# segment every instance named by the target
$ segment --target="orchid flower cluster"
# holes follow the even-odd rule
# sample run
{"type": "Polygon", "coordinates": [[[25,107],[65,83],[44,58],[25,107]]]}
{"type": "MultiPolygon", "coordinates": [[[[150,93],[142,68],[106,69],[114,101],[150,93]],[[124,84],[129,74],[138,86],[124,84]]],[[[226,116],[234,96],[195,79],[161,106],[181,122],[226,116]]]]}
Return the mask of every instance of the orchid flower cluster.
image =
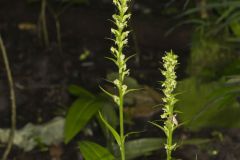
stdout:
{"type": "Polygon", "coordinates": [[[163,64],[164,70],[161,70],[162,75],[165,77],[165,81],[160,84],[163,88],[163,92],[165,97],[163,99],[164,105],[163,109],[163,113],[161,116],[162,119],[164,119],[164,125],[163,127],[160,125],[154,122],[149,122],[161,129],[165,134],[167,138],[167,142],[165,145],[166,152],[167,156],[167,160],[172,160],[172,151],[176,149],[177,145],[175,142],[173,145],[173,133],[175,129],[179,126],[176,116],[174,108],[174,106],[177,101],[173,92],[176,87],[177,84],[176,79],[177,77],[175,72],[177,64],[178,64],[178,59],[177,61],[178,56],[176,55],[171,51],[166,53],[166,55],[162,58],[163,60],[163,64]]]}
{"type": "Polygon", "coordinates": [[[162,101],[166,104],[165,105],[163,109],[164,113],[161,116],[161,118],[166,119],[164,123],[164,127],[163,127],[165,135],[167,136],[167,143],[165,146],[167,154],[167,160],[171,160],[171,154],[172,150],[176,149],[176,143],[173,144],[172,140],[173,132],[178,126],[178,123],[176,119],[176,115],[174,115],[174,106],[177,101],[173,92],[176,87],[177,84],[176,79],[177,77],[175,72],[176,66],[178,63],[177,59],[177,55],[175,55],[172,51],[165,54],[167,55],[163,57],[163,66],[165,70],[162,71],[162,75],[165,76],[166,80],[162,83],[162,87],[164,87],[164,89],[162,90],[165,96],[162,101]]]}
{"type": "Polygon", "coordinates": [[[178,65],[177,55],[176,55],[171,51],[172,52],[167,52],[165,56],[163,58],[163,66],[165,70],[160,71],[165,78],[165,80],[162,84],[163,90],[162,90],[165,96],[162,101],[165,103],[163,110],[164,112],[161,116],[162,119],[165,119],[163,128],[164,132],[167,137],[167,143],[165,146],[167,154],[167,160],[171,160],[172,159],[171,154],[172,150],[176,149],[176,143],[173,144],[172,140],[173,132],[178,126],[178,123],[176,119],[176,115],[174,113],[174,106],[177,101],[173,92],[176,87],[177,84],[176,79],[176,72],[175,74],[176,67],[177,63],[178,65]]]}
{"type": "Polygon", "coordinates": [[[124,135],[124,117],[123,113],[124,97],[127,93],[131,91],[132,90],[128,90],[127,85],[124,84],[125,77],[129,75],[129,69],[127,69],[127,64],[126,66],[127,61],[133,56],[127,57],[123,54],[124,48],[128,43],[128,36],[130,32],[126,29],[128,26],[128,20],[130,19],[131,15],[128,11],[129,7],[128,7],[130,0],[113,0],[113,2],[117,9],[117,13],[113,15],[114,25],[115,23],[116,28],[112,28],[111,31],[114,36],[114,40],[115,44],[110,49],[113,56],[114,57],[108,57],[106,58],[112,61],[113,61],[118,68],[118,78],[112,82],[117,87],[118,91],[118,95],[114,95],[110,93],[102,88],[101,89],[107,94],[113,98],[114,102],[118,105],[119,111],[119,119],[120,133],[117,133],[100,114],[100,116],[103,121],[109,130],[110,130],[118,144],[121,154],[121,160],[125,160],[125,139],[127,135],[124,135]]]}

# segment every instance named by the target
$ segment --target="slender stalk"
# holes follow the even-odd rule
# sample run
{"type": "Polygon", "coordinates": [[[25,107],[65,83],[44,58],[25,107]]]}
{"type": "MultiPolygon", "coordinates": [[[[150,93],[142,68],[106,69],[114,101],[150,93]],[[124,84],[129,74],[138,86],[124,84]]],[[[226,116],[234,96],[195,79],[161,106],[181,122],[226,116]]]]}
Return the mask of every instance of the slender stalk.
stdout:
{"type": "Polygon", "coordinates": [[[47,27],[46,16],[46,12],[47,0],[42,0],[41,3],[41,7],[40,20],[40,24],[42,33],[45,46],[48,47],[49,45],[49,37],[47,27]]]}
{"type": "Polygon", "coordinates": [[[119,90],[119,95],[120,103],[119,107],[120,111],[119,109],[120,124],[120,131],[121,145],[120,147],[122,160],[125,160],[125,152],[124,137],[124,117],[123,112],[124,114],[123,109],[123,104],[124,98],[122,94],[122,92],[123,91],[119,90]]]}
{"type": "Polygon", "coordinates": [[[125,142],[124,121],[124,113],[123,109],[124,105],[124,97],[127,93],[131,91],[127,89],[127,87],[124,83],[125,77],[129,75],[129,69],[127,69],[126,61],[127,62],[129,58],[130,57],[127,58],[123,52],[124,48],[128,43],[128,34],[131,33],[125,29],[128,27],[128,20],[130,19],[131,15],[132,14],[127,13],[129,8],[128,5],[130,1],[131,0],[113,0],[113,2],[117,9],[117,13],[113,15],[114,23],[116,27],[116,29],[112,28],[111,31],[115,37],[114,41],[115,45],[111,47],[111,51],[113,56],[113,58],[107,58],[109,59],[115,63],[118,68],[118,78],[115,80],[113,82],[118,89],[118,93],[117,95],[113,95],[103,90],[105,92],[113,98],[114,102],[118,105],[119,111],[119,119],[120,133],[116,133],[119,135],[116,135],[115,130],[113,135],[118,143],[120,150],[121,156],[121,160],[125,160],[125,142]]]}
{"type": "Polygon", "coordinates": [[[60,16],[69,8],[74,4],[74,1],[70,1],[67,5],[65,5],[62,9],[58,11],[53,9],[53,7],[49,4],[48,3],[48,8],[53,17],[55,21],[56,32],[57,38],[57,42],[59,49],[60,53],[62,53],[62,45],[61,30],[60,16]]]}
{"type": "Polygon", "coordinates": [[[56,31],[57,29],[56,33],[57,31],[57,41],[60,52],[62,53],[62,46],[61,31],[61,27],[60,23],[59,18],[57,15],[55,18],[56,31]]]}
{"type": "Polygon", "coordinates": [[[113,57],[106,57],[110,60],[114,62],[114,63],[118,68],[118,75],[117,79],[114,80],[113,83],[116,87],[118,90],[118,94],[116,95],[112,94],[101,88],[106,94],[112,97],[114,101],[117,105],[119,110],[119,119],[120,133],[117,132],[114,128],[109,125],[107,121],[103,118],[101,114],[100,115],[101,118],[105,124],[108,129],[110,130],[114,137],[119,147],[121,155],[121,160],[125,160],[125,140],[126,136],[124,130],[124,113],[123,109],[124,105],[124,96],[128,93],[132,91],[134,91],[134,89],[128,89],[127,85],[124,84],[125,77],[129,75],[129,69],[127,69],[127,64],[126,66],[127,61],[133,56],[128,57],[127,58],[123,52],[124,48],[128,43],[128,36],[130,32],[130,31],[127,30],[128,25],[128,21],[132,15],[128,13],[129,8],[128,5],[131,0],[113,0],[113,2],[117,9],[117,13],[112,16],[113,18],[116,29],[112,28],[111,31],[114,36],[114,46],[112,46],[110,50],[111,50],[113,57]]]}
{"type": "Polygon", "coordinates": [[[8,81],[9,85],[10,94],[11,106],[12,113],[11,114],[11,129],[9,134],[8,143],[6,148],[2,157],[2,160],[6,160],[11,150],[13,143],[16,127],[16,101],[14,87],[14,82],[13,80],[11,71],[7,54],[3,41],[1,35],[0,36],[0,46],[3,59],[7,74],[8,81]]]}
{"type": "MultiPolygon", "coordinates": [[[[167,146],[172,146],[172,141],[173,131],[171,131],[170,130],[169,135],[167,138],[167,146]]],[[[165,152],[167,152],[167,160],[171,160],[172,159],[171,154],[172,156],[172,149],[169,149],[165,152]]]]}

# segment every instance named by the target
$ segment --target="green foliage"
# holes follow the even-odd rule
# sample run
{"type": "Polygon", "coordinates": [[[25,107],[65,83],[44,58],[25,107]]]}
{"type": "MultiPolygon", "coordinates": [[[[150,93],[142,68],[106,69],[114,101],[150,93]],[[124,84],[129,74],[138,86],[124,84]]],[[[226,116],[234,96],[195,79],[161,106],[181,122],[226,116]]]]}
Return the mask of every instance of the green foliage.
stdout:
{"type": "Polygon", "coordinates": [[[226,76],[239,75],[239,56],[236,49],[239,48],[238,43],[229,43],[232,42],[239,42],[240,24],[239,13],[240,2],[238,1],[212,0],[214,1],[206,1],[207,3],[203,6],[200,5],[196,7],[188,9],[178,17],[183,17],[187,20],[181,22],[177,26],[187,23],[195,23],[195,28],[194,35],[192,40],[191,53],[189,62],[188,71],[191,77],[180,82],[177,89],[178,92],[183,92],[178,98],[182,100],[178,104],[178,109],[184,113],[180,115],[181,121],[188,121],[187,126],[188,127],[193,130],[197,130],[208,127],[239,127],[239,117],[238,119],[239,112],[237,98],[239,94],[239,85],[228,84],[228,82],[237,82],[237,78],[233,78],[229,80],[225,81],[224,80],[226,76]],[[199,16],[204,11],[208,15],[204,18],[199,16]]]}
{"type": "Polygon", "coordinates": [[[73,103],[68,112],[66,118],[65,128],[64,131],[65,143],[68,143],[76,134],[80,132],[89,121],[99,110],[105,103],[106,102],[104,99],[95,96],[86,90],[80,87],[75,86],[71,86],[69,87],[70,93],[71,93],[80,97],[73,103]]]}
{"type": "Polygon", "coordinates": [[[227,66],[227,65],[232,63],[233,57],[232,53],[232,49],[230,49],[230,46],[223,42],[219,39],[207,37],[205,34],[195,32],[194,35],[192,44],[191,49],[191,53],[188,68],[188,73],[192,76],[196,77],[201,80],[206,81],[214,80],[222,76],[223,73],[222,66],[227,66]]]}
{"type": "Polygon", "coordinates": [[[127,160],[131,160],[142,156],[146,156],[150,154],[154,151],[159,150],[159,148],[165,147],[164,146],[164,140],[160,138],[143,138],[139,139],[133,140],[126,142],[126,158],[127,160]]]}
{"type": "Polygon", "coordinates": [[[240,22],[239,17],[240,13],[239,11],[240,3],[238,0],[232,1],[219,0],[217,1],[206,1],[206,4],[203,6],[199,5],[193,8],[191,8],[187,10],[178,17],[187,17],[187,16],[191,19],[197,19],[202,21],[204,23],[198,23],[197,28],[201,29],[205,30],[204,31],[207,35],[216,36],[222,36],[222,34],[225,34],[226,38],[235,38],[239,39],[240,34],[240,22]],[[206,12],[207,16],[204,18],[198,16],[197,17],[195,13],[202,12],[206,12]]]}
{"type": "Polygon", "coordinates": [[[80,96],[84,98],[94,98],[94,95],[85,89],[79,86],[75,85],[70,85],[68,88],[69,93],[75,96],[79,96],[80,98],[80,96]]]}
{"type": "Polygon", "coordinates": [[[240,127],[240,121],[239,117],[240,111],[239,109],[240,105],[237,101],[237,97],[239,96],[240,92],[240,87],[237,79],[228,80],[227,83],[220,81],[211,82],[205,83],[199,83],[198,79],[192,78],[188,78],[178,83],[177,92],[183,92],[179,95],[179,99],[181,99],[176,107],[183,113],[180,116],[180,120],[188,122],[186,125],[189,129],[194,130],[199,130],[203,128],[210,127],[218,128],[219,127],[229,128],[230,127],[240,127]],[[228,85],[226,84],[233,82],[236,85],[228,85]]]}
{"type": "Polygon", "coordinates": [[[124,142],[123,138],[122,140],[120,136],[114,128],[105,120],[101,114],[101,112],[99,115],[101,119],[105,125],[107,127],[114,137],[118,145],[121,146],[122,142],[123,144],[124,142]]]}
{"type": "Polygon", "coordinates": [[[105,148],[95,143],[87,141],[83,141],[79,142],[79,147],[82,154],[85,160],[115,160],[114,156],[105,148]]]}
{"type": "MultiPolygon", "coordinates": [[[[158,138],[143,138],[141,139],[133,140],[126,142],[125,146],[126,152],[126,159],[128,160],[132,160],[138,158],[138,157],[147,156],[153,152],[154,151],[158,150],[164,146],[164,139],[158,138]]],[[[119,158],[114,158],[114,156],[105,148],[95,143],[87,141],[80,141],[79,144],[80,150],[85,160],[99,160],[97,159],[105,160],[110,160],[114,159],[115,160],[119,158]]],[[[120,157],[120,152],[119,154],[118,152],[116,157],[120,157]]],[[[203,141],[199,140],[196,141],[201,141],[200,143],[204,142],[203,141]]],[[[192,142],[190,142],[187,144],[192,144],[192,142]]],[[[196,143],[194,139],[194,143],[196,143]]]]}
{"type": "MultiPolygon", "coordinates": [[[[116,112],[116,108],[114,104],[109,102],[110,103],[106,103],[100,110],[100,111],[102,115],[112,128],[116,129],[116,128],[118,124],[119,119],[116,112]]],[[[114,137],[113,137],[111,132],[106,127],[104,123],[101,119],[100,116],[97,116],[97,119],[104,135],[106,139],[107,145],[108,150],[112,152],[113,154],[115,151],[114,149],[115,143],[114,137]]]]}
{"type": "Polygon", "coordinates": [[[205,0],[206,4],[200,4],[195,7],[188,9],[179,16],[180,17],[185,18],[170,31],[181,25],[188,24],[194,24],[194,29],[191,48],[191,52],[188,69],[188,73],[192,76],[196,77],[204,81],[208,81],[215,80],[222,76],[223,76],[222,67],[231,64],[236,57],[234,49],[238,47],[238,44],[230,43],[238,39],[240,25],[239,14],[240,16],[239,8],[240,4],[239,1],[229,1],[222,0],[218,1],[206,1],[205,0]],[[205,14],[205,17],[200,16],[198,15],[205,14]]]}

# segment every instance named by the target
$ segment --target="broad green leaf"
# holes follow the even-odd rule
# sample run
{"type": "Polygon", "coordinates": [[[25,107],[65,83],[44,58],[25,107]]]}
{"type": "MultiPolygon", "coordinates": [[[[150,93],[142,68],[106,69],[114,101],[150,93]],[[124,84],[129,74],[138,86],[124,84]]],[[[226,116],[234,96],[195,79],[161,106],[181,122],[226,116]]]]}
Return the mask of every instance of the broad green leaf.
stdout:
{"type": "Polygon", "coordinates": [[[81,98],[94,98],[94,95],[85,89],[79,86],[75,85],[70,85],[68,88],[69,93],[70,93],[75,96],[79,96],[81,98]]]}
{"type": "Polygon", "coordinates": [[[78,143],[80,144],[79,145],[80,151],[82,154],[85,160],[115,160],[114,156],[105,148],[95,143],[87,141],[82,141],[78,143]]]}
{"type": "MultiPolygon", "coordinates": [[[[114,104],[115,105],[116,104],[110,103],[105,103],[105,104],[102,108],[100,112],[101,112],[102,115],[109,124],[115,129],[117,127],[119,119],[118,121],[118,118],[117,114],[115,108],[114,104]]],[[[102,127],[103,132],[107,138],[108,137],[112,137],[108,135],[110,134],[110,131],[106,127],[104,123],[101,119],[99,115],[98,117],[98,120],[100,124],[101,129],[102,127]]]]}
{"type": "Polygon", "coordinates": [[[152,152],[160,149],[164,147],[164,139],[158,138],[141,138],[143,139],[132,140],[125,143],[125,147],[126,159],[129,160],[137,158],[141,156],[145,156],[150,154],[152,152]]]}
{"type": "Polygon", "coordinates": [[[86,124],[96,113],[102,106],[103,105],[103,101],[96,99],[88,99],[80,98],[82,99],[77,99],[70,108],[66,118],[65,127],[64,131],[65,143],[68,143],[77,133],[81,131],[81,130],[86,124]]]}
{"type": "Polygon", "coordinates": [[[121,139],[119,135],[115,130],[104,118],[100,112],[99,111],[99,115],[101,119],[106,126],[110,131],[114,137],[116,141],[119,146],[121,145],[121,139]]]}

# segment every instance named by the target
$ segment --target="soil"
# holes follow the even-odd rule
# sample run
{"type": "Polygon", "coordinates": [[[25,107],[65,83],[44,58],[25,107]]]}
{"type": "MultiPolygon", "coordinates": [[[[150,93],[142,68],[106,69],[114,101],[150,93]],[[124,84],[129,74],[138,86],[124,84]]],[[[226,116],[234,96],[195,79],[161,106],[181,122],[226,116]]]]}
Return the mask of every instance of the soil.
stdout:
{"type": "MultiPolygon", "coordinates": [[[[26,1],[12,0],[0,0],[0,33],[2,34],[8,54],[15,83],[15,87],[17,100],[17,127],[20,128],[29,122],[36,124],[47,122],[57,115],[65,114],[73,99],[67,92],[67,87],[71,84],[77,84],[95,93],[99,93],[98,84],[103,82],[106,75],[116,69],[112,64],[104,59],[109,54],[109,49],[112,44],[112,42],[106,38],[111,38],[110,28],[112,24],[109,20],[114,10],[113,6],[106,0],[103,2],[91,0],[89,5],[75,5],[66,10],[60,17],[61,27],[62,45],[63,51],[60,52],[56,40],[56,30],[54,26],[54,19],[48,11],[47,18],[50,40],[50,46],[47,48],[42,45],[38,37],[36,28],[38,20],[39,7],[39,3],[27,3],[26,1]],[[81,61],[79,57],[86,49],[91,53],[87,58],[81,61]],[[18,27],[22,24],[30,24],[32,27],[25,29],[18,27]]],[[[131,70],[131,75],[141,84],[157,87],[157,81],[162,79],[158,69],[161,65],[159,62],[164,52],[172,49],[180,56],[179,80],[187,76],[184,71],[186,66],[188,57],[191,37],[191,26],[180,27],[169,36],[165,37],[164,35],[168,29],[175,25],[176,22],[172,19],[170,15],[163,15],[160,11],[164,6],[164,2],[153,0],[141,0],[133,9],[133,18],[130,26],[133,31],[129,46],[127,50],[130,53],[136,53],[140,56],[140,61],[133,60],[129,65],[131,70]],[[136,40],[133,39],[135,34],[136,40]]],[[[181,138],[209,138],[213,140],[206,145],[189,145],[181,148],[175,152],[175,156],[183,160],[240,160],[239,150],[240,146],[238,142],[240,141],[239,130],[235,129],[229,130],[220,130],[224,137],[220,142],[218,137],[212,135],[213,130],[201,131],[195,133],[189,132],[184,129],[177,132],[177,137],[181,138]]],[[[0,115],[1,119],[0,124],[1,128],[5,128],[9,127],[10,121],[10,115],[8,93],[8,88],[5,71],[1,59],[0,98],[0,115]]],[[[49,151],[43,151],[39,149],[26,153],[15,147],[9,159],[24,160],[43,160],[54,159],[50,155],[49,151]]],[[[81,155],[76,147],[76,143],[73,142],[67,145],[62,144],[53,149],[57,152],[62,151],[61,160],[71,159],[76,160],[81,160],[81,155]]],[[[151,160],[164,159],[163,151],[159,151],[150,156],[146,157],[138,158],[138,160],[151,160]]],[[[149,134],[141,136],[162,136],[159,131],[152,127],[148,127],[149,134]]],[[[143,122],[132,128],[141,128],[147,125],[143,122]]],[[[100,133],[93,137],[98,140],[102,138],[100,133]]],[[[80,135],[77,139],[84,139],[80,135]]]]}

